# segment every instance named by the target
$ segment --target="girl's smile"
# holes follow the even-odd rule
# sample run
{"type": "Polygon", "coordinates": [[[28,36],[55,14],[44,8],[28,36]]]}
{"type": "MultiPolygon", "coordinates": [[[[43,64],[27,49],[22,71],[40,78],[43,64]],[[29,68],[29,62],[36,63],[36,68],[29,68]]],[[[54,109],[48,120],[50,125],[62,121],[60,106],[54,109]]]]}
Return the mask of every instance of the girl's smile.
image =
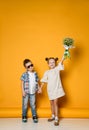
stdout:
{"type": "Polygon", "coordinates": [[[55,60],[54,59],[50,59],[48,63],[48,64],[50,68],[51,69],[55,68],[56,64],[55,66],[55,60]]]}

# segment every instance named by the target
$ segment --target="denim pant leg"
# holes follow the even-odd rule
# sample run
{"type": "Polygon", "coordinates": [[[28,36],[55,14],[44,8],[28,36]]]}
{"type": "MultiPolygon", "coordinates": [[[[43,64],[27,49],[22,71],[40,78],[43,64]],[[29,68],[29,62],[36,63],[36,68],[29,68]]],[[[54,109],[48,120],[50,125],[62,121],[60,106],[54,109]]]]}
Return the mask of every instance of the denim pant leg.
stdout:
{"type": "Polygon", "coordinates": [[[24,98],[23,96],[23,100],[22,109],[22,116],[27,116],[27,112],[28,102],[29,95],[27,94],[24,98]]]}
{"type": "Polygon", "coordinates": [[[30,98],[30,106],[31,108],[32,116],[36,116],[37,115],[36,110],[35,98],[35,94],[29,94],[30,98]]]}

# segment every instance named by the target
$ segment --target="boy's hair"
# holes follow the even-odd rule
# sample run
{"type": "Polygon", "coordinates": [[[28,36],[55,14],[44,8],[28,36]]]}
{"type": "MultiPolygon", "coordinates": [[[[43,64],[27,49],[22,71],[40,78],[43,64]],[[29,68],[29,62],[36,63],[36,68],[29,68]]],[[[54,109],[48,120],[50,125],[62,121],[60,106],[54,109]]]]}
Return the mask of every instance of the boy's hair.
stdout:
{"type": "Polygon", "coordinates": [[[56,63],[58,60],[57,56],[56,58],[52,57],[47,58],[46,56],[45,60],[46,60],[48,64],[50,59],[54,59],[56,63]]]}
{"type": "Polygon", "coordinates": [[[25,59],[23,62],[24,68],[25,66],[28,62],[31,62],[31,60],[29,59],[25,59]]]}

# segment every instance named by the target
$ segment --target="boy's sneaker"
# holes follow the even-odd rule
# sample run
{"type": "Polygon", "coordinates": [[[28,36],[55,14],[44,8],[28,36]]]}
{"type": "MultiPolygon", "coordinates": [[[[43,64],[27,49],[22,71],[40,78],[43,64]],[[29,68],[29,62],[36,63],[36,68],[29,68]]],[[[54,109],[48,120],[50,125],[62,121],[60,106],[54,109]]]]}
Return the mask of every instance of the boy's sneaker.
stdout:
{"type": "Polygon", "coordinates": [[[27,117],[25,116],[22,117],[22,122],[27,122],[27,117]]]}
{"type": "Polygon", "coordinates": [[[37,116],[33,116],[33,119],[34,123],[38,123],[38,119],[37,116]]]}

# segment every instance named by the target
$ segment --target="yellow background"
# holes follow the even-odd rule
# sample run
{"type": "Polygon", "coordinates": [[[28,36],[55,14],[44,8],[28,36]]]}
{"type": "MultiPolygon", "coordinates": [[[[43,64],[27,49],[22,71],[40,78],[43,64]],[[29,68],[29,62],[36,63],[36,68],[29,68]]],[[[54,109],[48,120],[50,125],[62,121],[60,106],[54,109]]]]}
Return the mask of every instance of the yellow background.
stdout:
{"type": "MultiPolygon", "coordinates": [[[[64,89],[66,93],[65,97],[59,100],[59,117],[89,117],[89,75],[88,77],[89,69],[89,11],[89,0],[0,0],[0,117],[21,117],[21,107],[22,99],[21,90],[20,77],[25,70],[23,66],[23,60],[26,58],[30,58],[35,66],[35,70],[38,72],[40,79],[48,68],[47,64],[44,59],[51,56],[55,57],[59,57],[59,61],[64,53],[64,49],[62,44],[64,37],[70,37],[74,39],[76,48],[71,50],[71,60],[67,59],[64,63],[65,67],[65,70],[61,72],[61,76],[64,89]]],[[[51,114],[49,102],[46,90],[46,86],[44,86],[42,95],[37,95],[37,110],[39,117],[47,117],[51,114]]],[[[31,112],[29,110],[29,116],[31,116],[31,112]]]]}

